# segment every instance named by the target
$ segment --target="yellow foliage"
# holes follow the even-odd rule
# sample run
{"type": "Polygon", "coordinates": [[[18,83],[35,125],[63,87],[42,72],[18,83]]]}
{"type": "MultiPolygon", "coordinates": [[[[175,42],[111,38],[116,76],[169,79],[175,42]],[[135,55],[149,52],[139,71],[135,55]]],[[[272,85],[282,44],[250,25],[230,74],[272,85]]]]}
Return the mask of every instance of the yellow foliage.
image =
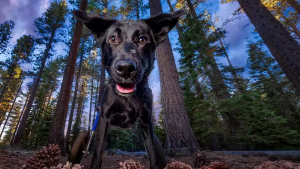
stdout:
{"type": "Polygon", "coordinates": [[[14,78],[18,78],[22,77],[22,71],[21,67],[16,67],[18,68],[15,68],[14,78]]]}
{"type": "Polygon", "coordinates": [[[266,98],[267,96],[267,94],[265,93],[261,95],[261,98],[266,98]]]}
{"type": "Polygon", "coordinates": [[[176,2],[175,8],[180,9],[184,8],[185,6],[185,1],[183,0],[178,0],[177,4],[176,2]]]}

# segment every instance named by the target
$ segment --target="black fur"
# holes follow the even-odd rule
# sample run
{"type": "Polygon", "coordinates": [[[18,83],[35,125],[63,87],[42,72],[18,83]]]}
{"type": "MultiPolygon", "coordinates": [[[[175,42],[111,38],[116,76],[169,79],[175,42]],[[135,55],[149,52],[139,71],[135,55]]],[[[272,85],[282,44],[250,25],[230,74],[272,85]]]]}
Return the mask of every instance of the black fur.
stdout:
{"type": "Polygon", "coordinates": [[[155,49],[158,44],[164,41],[168,33],[176,24],[180,16],[184,14],[185,10],[180,10],[176,12],[168,14],[161,14],[145,20],[117,20],[105,19],[95,16],[88,16],[84,11],[77,10],[72,13],[89,28],[101,45],[103,63],[110,77],[110,80],[101,99],[101,117],[96,131],[98,133],[96,137],[97,143],[92,162],[91,168],[101,168],[101,155],[103,150],[104,138],[106,134],[107,126],[111,125],[123,128],[130,127],[138,118],[142,132],[142,136],[144,140],[146,149],[150,159],[151,169],[156,168],[163,169],[166,165],[165,157],[161,146],[157,138],[154,134],[152,120],[152,105],[153,99],[152,92],[148,84],[148,77],[153,68],[155,57],[155,49]],[[119,75],[116,70],[116,64],[121,61],[129,61],[135,65],[135,71],[131,74],[129,78],[125,78],[119,75]],[[129,94],[125,94],[117,90],[116,84],[128,85],[135,84],[135,91],[129,94]],[[145,44],[139,41],[142,36],[146,40],[145,44]],[[112,36],[114,36],[114,42],[109,41],[112,36]]]}

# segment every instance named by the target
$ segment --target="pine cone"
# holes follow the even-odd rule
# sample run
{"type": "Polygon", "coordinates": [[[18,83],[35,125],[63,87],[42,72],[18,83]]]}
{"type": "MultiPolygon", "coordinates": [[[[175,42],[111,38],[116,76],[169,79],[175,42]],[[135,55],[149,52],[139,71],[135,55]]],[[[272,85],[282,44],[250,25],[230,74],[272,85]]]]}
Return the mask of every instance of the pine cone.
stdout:
{"type": "Polygon", "coordinates": [[[174,161],[176,162],[173,162],[167,165],[165,169],[192,169],[192,167],[188,165],[178,161],[174,161]]]}
{"type": "Polygon", "coordinates": [[[286,161],[278,161],[274,162],[270,161],[266,161],[264,162],[260,165],[255,167],[255,169],[296,169],[300,168],[300,163],[294,163],[286,161]]]}
{"type": "Polygon", "coordinates": [[[230,167],[226,164],[222,162],[211,162],[208,166],[208,168],[217,169],[230,169],[230,167]]]}
{"type": "Polygon", "coordinates": [[[52,144],[47,147],[43,147],[43,148],[39,150],[39,152],[34,155],[33,158],[30,158],[23,167],[23,168],[28,169],[38,169],[49,168],[53,166],[57,166],[59,161],[58,156],[59,156],[61,152],[58,146],[59,145],[54,145],[52,144]]]}
{"type": "Polygon", "coordinates": [[[205,165],[206,159],[206,153],[203,151],[198,151],[193,155],[194,159],[194,166],[195,168],[199,168],[205,165]]]}
{"type": "Polygon", "coordinates": [[[140,162],[136,162],[132,160],[127,160],[123,162],[120,162],[119,165],[119,169],[147,169],[146,167],[140,164],[140,162]]]}

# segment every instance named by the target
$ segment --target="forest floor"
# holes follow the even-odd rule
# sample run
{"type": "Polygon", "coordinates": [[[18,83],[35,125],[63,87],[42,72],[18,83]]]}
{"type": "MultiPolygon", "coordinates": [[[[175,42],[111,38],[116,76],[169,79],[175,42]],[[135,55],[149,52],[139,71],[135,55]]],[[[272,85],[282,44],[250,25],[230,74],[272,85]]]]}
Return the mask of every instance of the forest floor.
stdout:
{"type": "MultiPolygon", "coordinates": [[[[233,155],[218,153],[210,152],[206,152],[206,165],[214,161],[223,162],[229,165],[231,169],[254,169],[254,167],[259,165],[265,161],[284,160],[295,162],[300,162],[299,157],[298,159],[287,157],[269,156],[265,154],[251,155],[233,155]]],[[[0,169],[21,169],[26,160],[33,156],[36,153],[32,151],[8,151],[0,149],[0,169]]],[[[149,160],[142,156],[131,156],[111,155],[107,155],[103,154],[103,169],[118,169],[119,163],[127,160],[132,159],[139,162],[145,166],[149,168],[149,160]]],[[[174,160],[182,162],[193,166],[193,157],[176,157],[170,160],[174,160]]],[[[89,155],[82,160],[82,164],[84,167],[84,169],[89,169],[90,164],[92,156],[93,155],[89,155]]],[[[65,164],[67,161],[67,157],[60,156],[60,164],[65,164]]]]}

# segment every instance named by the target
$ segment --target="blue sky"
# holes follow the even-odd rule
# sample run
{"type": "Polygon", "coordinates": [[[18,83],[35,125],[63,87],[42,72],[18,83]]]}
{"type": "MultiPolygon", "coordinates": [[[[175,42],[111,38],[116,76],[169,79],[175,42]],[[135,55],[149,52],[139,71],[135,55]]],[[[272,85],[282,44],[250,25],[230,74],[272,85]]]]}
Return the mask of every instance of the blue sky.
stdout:
{"type": "MultiPolygon", "coordinates": [[[[8,20],[13,20],[15,23],[15,27],[12,33],[12,37],[13,37],[10,41],[11,46],[15,45],[18,38],[25,34],[29,34],[36,35],[33,31],[33,23],[36,18],[41,16],[46,10],[49,6],[52,0],[0,0],[0,23],[4,22],[8,20]]],[[[227,34],[224,42],[230,44],[228,51],[233,66],[245,66],[248,57],[246,51],[246,44],[247,40],[252,38],[253,36],[252,32],[254,28],[251,24],[243,29],[242,27],[250,22],[246,16],[241,19],[231,22],[224,27],[228,33],[227,34]]],[[[222,0],[207,0],[197,11],[203,10],[204,8],[208,10],[213,16],[217,16],[221,19],[215,24],[220,27],[227,18],[232,18],[231,14],[239,7],[239,3],[235,2],[224,4],[219,3],[222,0]],[[214,3],[211,5],[209,4],[214,3]]],[[[160,87],[159,78],[159,74],[158,69],[156,64],[154,69],[150,77],[150,85],[152,89],[154,96],[154,100],[156,103],[159,99],[160,87]]],[[[178,36],[176,30],[172,30],[169,35],[173,49],[177,47],[176,44],[178,41],[178,36]]],[[[62,50],[68,47],[61,43],[57,43],[55,48],[60,55],[64,54],[66,53],[62,50]]],[[[163,12],[169,12],[169,9],[166,0],[162,0],[163,12]]],[[[178,60],[181,55],[174,50],[174,56],[177,64],[176,64],[179,69],[178,60]]],[[[227,61],[223,58],[217,58],[218,63],[222,64],[227,65],[227,61]]],[[[33,67],[29,64],[25,64],[21,66],[26,70],[29,69],[30,71],[33,67]]],[[[3,55],[0,55],[0,61],[5,59],[3,55]]],[[[88,110],[89,103],[86,103],[86,110],[88,110]]],[[[146,15],[144,18],[149,16],[149,10],[146,15]]],[[[26,82],[32,81],[28,79],[26,82]]],[[[171,1],[174,3],[175,1],[171,1]]]]}

